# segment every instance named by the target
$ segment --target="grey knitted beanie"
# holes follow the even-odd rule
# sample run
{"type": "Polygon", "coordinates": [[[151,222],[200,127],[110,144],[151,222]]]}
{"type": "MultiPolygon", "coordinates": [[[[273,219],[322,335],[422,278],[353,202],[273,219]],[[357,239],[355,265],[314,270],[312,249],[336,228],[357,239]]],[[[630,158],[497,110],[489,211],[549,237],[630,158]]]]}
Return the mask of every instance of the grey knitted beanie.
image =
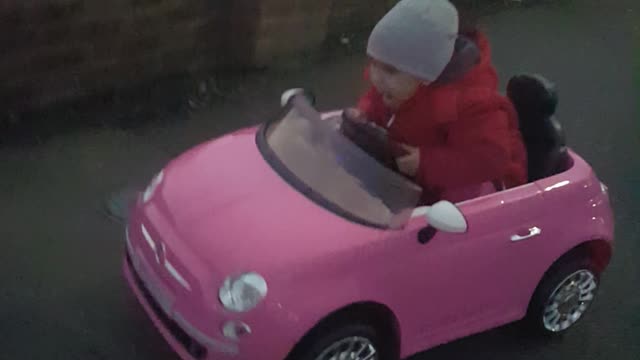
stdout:
{"type": "Polygon", "coordinates": [[[384,16],[375,27],[370,36],[368,44],[367,53],[374,59],[393,66],[399,70],[426,81],[435,81],[443,71],[452,57],[458,32],[459,19],[457,9],[447,0],[402,0],[384,16]]]}

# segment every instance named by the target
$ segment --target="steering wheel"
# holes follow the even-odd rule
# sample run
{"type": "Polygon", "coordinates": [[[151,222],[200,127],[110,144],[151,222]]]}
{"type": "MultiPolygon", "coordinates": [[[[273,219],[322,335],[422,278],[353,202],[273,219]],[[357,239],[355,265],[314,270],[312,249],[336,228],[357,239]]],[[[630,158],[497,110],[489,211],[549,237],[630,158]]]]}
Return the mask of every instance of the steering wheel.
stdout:
{"type": "Polygon", "coordinates": [[[340,129],[342,133],[346,137],[381,164],[395,172],[399,172],[394,153],[392,144],[389,140],[387,131],[371,123],[351,119],[343,113],[342,122],[340,129]]]}

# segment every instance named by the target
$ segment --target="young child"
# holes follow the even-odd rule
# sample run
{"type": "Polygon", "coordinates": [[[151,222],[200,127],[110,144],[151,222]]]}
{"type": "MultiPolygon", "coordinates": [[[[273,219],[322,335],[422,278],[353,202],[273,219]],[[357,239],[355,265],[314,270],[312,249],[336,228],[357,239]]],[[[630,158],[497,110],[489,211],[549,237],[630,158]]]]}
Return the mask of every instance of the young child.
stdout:
{"type": "Polygon", "coordinates": [[[479,189],[484,184],[494,184],[499,188],[516,186],[526,182],[526,152],[518,128],[516,113],[511,103],[497,92],[497,77],[491,63],[488,43],[480,33],[474,40],[480,52],[480,60],[464,74],[449,82],[438,81],[453,57],[459,30],[458,10],[447,0],[401,0],[375,27],[370,37],[367,51],[371,60],[367,71],[372,87],[359,101],[358,109],[350,111],[346,116],[369,120],[386,129],[390,138],[405,145],[406,154],[396,159],[399,170],[414,179],[425,191],[425,204],[443,199],[456,201],[475,196],[468,189],[479,189]],[[467,193],[462,199],[454,194],[467,193]]]}

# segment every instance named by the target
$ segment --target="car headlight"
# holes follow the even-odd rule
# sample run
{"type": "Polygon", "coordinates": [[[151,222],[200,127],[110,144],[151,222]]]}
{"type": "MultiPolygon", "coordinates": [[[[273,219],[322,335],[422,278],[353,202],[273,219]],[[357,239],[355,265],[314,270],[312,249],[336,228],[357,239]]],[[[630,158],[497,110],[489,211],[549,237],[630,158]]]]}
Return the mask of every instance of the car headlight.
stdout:
{"type": "Polygon", "coordinates": [[[256,273],[252,272],[243,274],[237,277],[228,277],[224,282],[219,291],[219,300],[227,310],[235,312],[245,312],[254,308],[263,300],[267,293],[267,284],[264,278],[256,273]]]}
{"type": "Polygon", "coordinates": [[[163,170],[159,172],[151,181],[150,183],[145,190],[142,197],[143,202],[146,203],[152,198],[158,186],[162,183],[164,174],[163,170]]]}

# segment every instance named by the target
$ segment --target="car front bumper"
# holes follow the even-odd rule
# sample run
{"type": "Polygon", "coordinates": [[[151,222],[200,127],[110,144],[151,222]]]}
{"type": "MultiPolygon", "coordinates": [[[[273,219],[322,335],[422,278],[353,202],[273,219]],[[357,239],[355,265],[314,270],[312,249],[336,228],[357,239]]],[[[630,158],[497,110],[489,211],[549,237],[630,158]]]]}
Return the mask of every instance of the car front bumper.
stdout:
{"type": "Polygon", "coordinates": [[[139,273],[136,269],[130,256],[127,251],[123,266],[124,276],[137,299],[145,311],[161,334],[177,354],[184,360],[215,360],[240,359],[238,346],[208,337],[197,330],[181,317],[173,318],[168,315],[149,290],[139,273]]]}
{"type": "Polygon", "coordinates": [[[226,311],[221,305],[212,303],[211,299],[206,300],[200,286],[208,280],[199,280],[195,270],[198,259],[188,255],[183,258],[175,255],[181,244],[175,242],[167,244],[156,224],[150,220],[139,203],[133,206],[125,234],[125,252],[123,262],[123,268],[125,279],[136,297],[160,333],[182,360],[280,360],[286,357],[291,350],[307,330],[307,326],[301,322],[297,314],[291,312],[277,301],[265,301],[261,308],[248,313],[234,313],[226,311]],[[244,323],[250,326],[250,332],[236,339],[224,334],[224,326],[231,322],[244,323]],[[167,269],[167,262],[172,262],[173,269],[167,269]],[[155,249],[162,249],[160,253],[155,249]]]}

